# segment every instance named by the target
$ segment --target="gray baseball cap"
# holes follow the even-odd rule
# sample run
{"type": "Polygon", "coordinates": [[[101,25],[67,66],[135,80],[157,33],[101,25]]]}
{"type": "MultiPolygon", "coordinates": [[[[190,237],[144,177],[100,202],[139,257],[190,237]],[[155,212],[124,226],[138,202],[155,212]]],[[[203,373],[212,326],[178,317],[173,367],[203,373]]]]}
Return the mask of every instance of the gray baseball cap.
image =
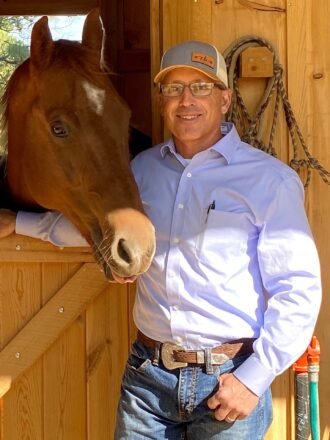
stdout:
{"type": "Polygon", "coordinates": [[[176,68],[185,67],[189,67],[205,74],[215,81],[220,81],[228,88],[228,81],[226,64],[224,58],[213,45],[198,41],[185,41],[168,49],[163,55],[159,72],[154,79],[155,84],[160,82],[168,72],[176,68]]]}

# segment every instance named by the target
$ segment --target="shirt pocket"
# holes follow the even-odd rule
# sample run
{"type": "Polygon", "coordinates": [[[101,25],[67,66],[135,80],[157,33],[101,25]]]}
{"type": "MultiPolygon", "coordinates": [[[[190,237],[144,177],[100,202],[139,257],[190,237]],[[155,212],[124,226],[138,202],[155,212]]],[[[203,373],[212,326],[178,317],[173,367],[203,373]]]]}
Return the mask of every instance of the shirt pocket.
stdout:
{"type": "Polygon", "coordinates": [[[258,237],[258,231],[256,226],[251,223],[247,213],[238,213],[222,211],[210,209],[208,213],[207,218],[196,240],[196,254],[200,261],[210,263],[216,267],[219,262],[226,263],[231,262],[233,257],[238,257],[248,252],[249,243],[258,237]]]}

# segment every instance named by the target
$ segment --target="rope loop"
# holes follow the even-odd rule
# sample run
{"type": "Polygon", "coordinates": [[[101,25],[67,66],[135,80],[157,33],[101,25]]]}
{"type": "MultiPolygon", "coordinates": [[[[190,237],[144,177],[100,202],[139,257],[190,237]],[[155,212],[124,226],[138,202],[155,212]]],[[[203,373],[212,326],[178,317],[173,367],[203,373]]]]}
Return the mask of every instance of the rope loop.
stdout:
{"type": "Polygon", "coordinates": [[[274,48],[270,42],[260,37],[252,35],[248,35],[240,38],[232,43],[223,53],[227,65],[229,86],[233,91],[232,105],[227,114],[227,120],[234,123],[241,135],[243,141],[276,157],[276,152],[273,145],[278,118],[280,100],[284,110],[285,118],[290,136],[293,150],[293,157],[289,165],[298,173],[304,168],[307,170],[307,175],[304,185],[307,189],[311,179],[311,170],[316,170],[326,184],[330,185],[330,174],[309,151],[301,132],[293,112],[283,80],[283,66],[279,63],[277,54],[274,48]],[[273,76],[268,79],[267,85],[254,116],[250,116],[240,92],[238,83],[239,75],[239,57],[241,53],[249,47],[257,47],[259,46],[268,48],[273,55],[273,61],[274,69],[273,76]],[[270,102],[274,96],[274,102],[273,119],[268,142],[263,142],[261,134],[262,118],[270,102]],[[300,159],[299,155],[301,149],[307,158],[300,159]]]}

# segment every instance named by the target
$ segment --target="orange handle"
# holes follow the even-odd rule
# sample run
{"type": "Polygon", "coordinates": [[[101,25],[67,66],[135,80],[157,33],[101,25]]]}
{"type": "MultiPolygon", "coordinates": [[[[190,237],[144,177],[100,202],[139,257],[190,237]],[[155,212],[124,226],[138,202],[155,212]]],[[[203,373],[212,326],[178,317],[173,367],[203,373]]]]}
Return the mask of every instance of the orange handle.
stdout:
{"type": "Polygon", "coordinates": [[[318,340],[316,336],[313,336],[311,341],[309,345],[306,350],[301,356],[292,366],[293,371],[297,372],[298,373],[307,373],[308,371],[308,365],[318,365],[320,361],[320,345],[318,340]]]}
{"type": "Polygon", "coordinates": [[[307,358],[308,364],[313,365],[318,365],[320,361],[320,345],[318,340],[316,336],[313,336],[310,345],[308,346],[307,353],[307,358]]]}

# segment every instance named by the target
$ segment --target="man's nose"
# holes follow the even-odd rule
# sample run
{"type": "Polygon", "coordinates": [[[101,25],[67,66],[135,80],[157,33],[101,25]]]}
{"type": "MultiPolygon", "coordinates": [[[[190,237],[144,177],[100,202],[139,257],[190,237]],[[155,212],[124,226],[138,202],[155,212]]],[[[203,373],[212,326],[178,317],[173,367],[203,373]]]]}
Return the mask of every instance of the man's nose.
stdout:
{"type": "Polygon", "coordinates": [[[189,105],[194,101],[194,97],[189,87],[187,86],[185,87],[184,88],[182,94],[180,97],[180,104],[185,106],[189,105]]]}

